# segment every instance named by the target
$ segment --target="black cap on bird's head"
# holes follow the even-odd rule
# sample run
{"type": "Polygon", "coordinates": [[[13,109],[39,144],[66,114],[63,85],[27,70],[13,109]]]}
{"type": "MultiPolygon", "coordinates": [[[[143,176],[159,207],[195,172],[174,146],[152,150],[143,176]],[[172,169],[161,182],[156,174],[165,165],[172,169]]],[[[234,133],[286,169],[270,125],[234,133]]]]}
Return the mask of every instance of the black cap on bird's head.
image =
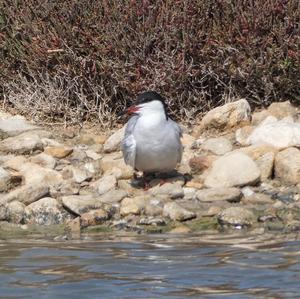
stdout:
{"type": "Polygon", "coordinates": [[[140,94],[137,98],[135,105],[137,105],[149,102],[156,100],[162,102],[163,105],[166,106],[165,100],[161,95],[154,91],[148,91],[140,94]]]}
{"type": "Polygon", "coordinates": [[[132,106],[131,106],[124,111],[124,113],[131,114],[137,114],[140,110],[143,105],[144,104],[149,103],[153,101],[157,101],[161,102],[163,108],[166,116],[166,118],[168,118],[167,113],[167,105],[165,101],[165,98],[161,96],[161,95],[154,91],[147,91],[138,95],[137,99],[132,106]]]}

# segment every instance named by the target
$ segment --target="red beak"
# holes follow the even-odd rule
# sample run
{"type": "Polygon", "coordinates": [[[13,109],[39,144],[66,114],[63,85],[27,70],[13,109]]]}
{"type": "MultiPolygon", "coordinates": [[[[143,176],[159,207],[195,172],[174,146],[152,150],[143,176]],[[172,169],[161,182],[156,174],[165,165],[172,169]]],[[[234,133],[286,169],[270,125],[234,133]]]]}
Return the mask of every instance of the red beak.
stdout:
{"type": "Polygon", "coordinates": [[[130,107],[126,110],[127,114],[133,114],[139,111],[139,107],[135,106],[132,106],[130,107]]]}
{"type": "Polygon", "coordinates": [[[130,115],[135,113],[139,111],[140,108],[137,106],[130,106],[130,107],[124,110],[119,113],[118,112],[118,117],[120,117],[124,115],[125,114],[126,114],[130,115]]]}

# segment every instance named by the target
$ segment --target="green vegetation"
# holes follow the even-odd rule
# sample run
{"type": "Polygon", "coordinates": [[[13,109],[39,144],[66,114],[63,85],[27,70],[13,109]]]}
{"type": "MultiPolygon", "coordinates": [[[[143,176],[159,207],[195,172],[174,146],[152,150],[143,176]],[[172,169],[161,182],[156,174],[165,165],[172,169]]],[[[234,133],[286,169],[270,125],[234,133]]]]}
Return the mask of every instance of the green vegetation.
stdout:
{"type": "Polygon", "coordinates": [[[27,225],[26,228],[23,228],[18,225],[13,224],[5,222],[1,222],[0,227],[0,240],[12,239],[27,238],[38,238],[40,237],[53,239],[55,237],[60,236],[64,234],[64,229],[65,229],[64,225],[53,225],[49,226],[33,225],[27,225]]]}
{"type": "Polygon", "coordinates": [[[103,224],[105,225],[100,225],[90,226],[82,229],[82,233],[92,233],[90,234],[96,233],[94,234],[101,233],[110,233],[114,231],[113,228],[109,227],[110,226],[103,224]]]}
{"type": "Polygon", "coordinates": [[[216,218],[217,217],[201,217],[200,219],[196,219],[189,222],[188,221],[188,225],[194,233],[195,232],[196,232],[208,230],[217,230],[219,226],[218,227],[218,222],[216,218]]]}

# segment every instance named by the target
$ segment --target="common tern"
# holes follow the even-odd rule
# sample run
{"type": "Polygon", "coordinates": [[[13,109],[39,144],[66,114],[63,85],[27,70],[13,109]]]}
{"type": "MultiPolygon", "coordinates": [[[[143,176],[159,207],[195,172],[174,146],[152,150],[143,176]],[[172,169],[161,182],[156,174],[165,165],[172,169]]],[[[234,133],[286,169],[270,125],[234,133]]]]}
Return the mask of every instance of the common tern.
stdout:
{"type": "Polygon", "coordinates": [[[122,150],[125,163],[131,166],[136,170],[143,172],[144,176],[156,173],[166,173],[175,169],[177,164],[181,162],[183,148],[180,138],[183,134],[178,124],[169,117],[167,111],[167,106],[164,98],[156,92],[152,91],[148,91],[139,95],[135,103],[125,111],[131,116],[126,126],[124,137],[122,143],[122,150]]]}

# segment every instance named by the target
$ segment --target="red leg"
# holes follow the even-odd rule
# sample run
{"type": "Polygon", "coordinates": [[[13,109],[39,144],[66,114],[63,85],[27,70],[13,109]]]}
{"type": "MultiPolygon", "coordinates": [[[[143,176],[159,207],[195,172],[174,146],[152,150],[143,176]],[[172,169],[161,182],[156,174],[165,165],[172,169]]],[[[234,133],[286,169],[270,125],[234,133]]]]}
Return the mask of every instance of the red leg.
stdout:
{"type": "Polygon", "coordinates": [[[150,189],[150,181],[153,179],[152,174],[147,173],[143,173],[143,174],[144,190],[146,191],[150,189]]]}

